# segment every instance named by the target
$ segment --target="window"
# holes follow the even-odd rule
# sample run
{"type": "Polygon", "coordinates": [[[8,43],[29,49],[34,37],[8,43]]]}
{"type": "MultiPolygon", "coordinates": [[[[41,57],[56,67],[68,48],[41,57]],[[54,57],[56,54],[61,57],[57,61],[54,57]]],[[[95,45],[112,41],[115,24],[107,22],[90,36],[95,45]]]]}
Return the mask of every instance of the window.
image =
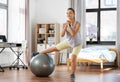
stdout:
{"type": "Polygon", "coordinates": [[[117,21],[116,16],[116,11],[101,11],[101,26],[100,33],[101,41],[116,41],[116,26],[117,28],[116,24],[117,26],[116,21],[117,23],[116,19],[117,21]]]}
{"type": "Polygon", "coordinates": [[[116,9],[117,5],[117,0],[86,0],[86,20],[87,36],[87,43],[90,43],[90,38],[92,38],[92,43],[95,44],[115,44],[116,39],[116,35],[117,21],[115,20],[117,20],[116,16],[117,18],[117,13],[116,9]]]}
{"type": "Polygon", "coordinates": [[[0,0],[0,35],[7,35],[7,7],[8,9],[7,4],[7,0],[0,0]]]}
{"type": "MultiPolygon", "coordinates": [[[[94,37],[91,35],[93,34],[97,36],[97,33],[96,30],[97,32],[96,28],[97,30],[97,13],[95,12],[93,13],[89,12],[91,13],[86,13],[86,20],[87,18],[86,22],[87,22],[86,26],[88,31],[87,32],[87,41],[89,41],[89,37],[90,38],[94,37]],[[91,18],[92,18],[92,19],[91,20],[91,18]]],[[[96,39],[93,39],[93,41],[97,41],[97,39],[96,38],[98,37],[94,38],[96,39]]]]}
{"type": "Polygon", "coordinates": [[[117,4],[117,0],[101,0],[101,8],[114,8],[115,7],[116,9],[117,4]]]}
{"type": "Polygon", "coordinates": [[[7,0],[0,0],[0,3],[5,4],[7,4],[7,0]]]}
{"type": "Polygon", "coordinates": [[[7,23],[7,10],[5,9],[0,9],[0,35],[6,35],[6,30],[7,28],[6,29],[7,25],[6,27],[7,23]]]}
{"type": "Polygon", "coordinates": [[[86,0],[86,8],[89,9],[94,8],[98,8],[98,0],[86,0]]]}

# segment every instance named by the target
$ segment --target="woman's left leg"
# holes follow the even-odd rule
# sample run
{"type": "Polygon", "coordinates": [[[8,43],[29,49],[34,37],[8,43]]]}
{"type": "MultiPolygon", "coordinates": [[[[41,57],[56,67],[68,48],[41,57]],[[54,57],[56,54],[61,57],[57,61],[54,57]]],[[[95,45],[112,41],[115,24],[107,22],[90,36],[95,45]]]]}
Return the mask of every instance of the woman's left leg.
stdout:
{"type": "Polygon", "coordinates": [[[75,78],[75,74],[74,76],[76,69],[76,64],[77,56],[79,53],[82,47],[82,45],[80,45],[74,48],[73,47],[72,56],[71,60],[72,58],[71,65],[71,70],[72,68],[71,73],[71,78],[75,79],[73,78],[75,78]]]}
{"type": "Polygon", "coordinates": [[[71,74],[75,74],[76,66],[76,62],[77,56],[74,54],[72,54],[72,58],[70,59],[72,59],[71,64],[71,70],[72,68],[71,74]]]}

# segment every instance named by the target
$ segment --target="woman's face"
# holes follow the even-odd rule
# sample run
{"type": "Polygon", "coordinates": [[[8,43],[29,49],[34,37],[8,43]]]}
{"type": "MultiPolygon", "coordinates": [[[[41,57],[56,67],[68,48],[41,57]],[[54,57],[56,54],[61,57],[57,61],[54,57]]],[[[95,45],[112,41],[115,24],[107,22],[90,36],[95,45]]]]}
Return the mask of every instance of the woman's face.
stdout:
{"type": "Polygon", "coordinates": [[[75,14],[74,13],[72,10],[67,10],[67,18],[70,19],[74,19],[75,14]]]}

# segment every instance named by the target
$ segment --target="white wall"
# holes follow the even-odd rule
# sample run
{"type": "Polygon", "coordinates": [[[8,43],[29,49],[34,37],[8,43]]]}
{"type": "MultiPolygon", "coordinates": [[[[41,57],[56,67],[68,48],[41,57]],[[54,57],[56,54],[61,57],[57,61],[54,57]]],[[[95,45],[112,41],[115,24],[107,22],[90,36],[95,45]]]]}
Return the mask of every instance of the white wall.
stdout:
{"type": "Polygon", "coordinates": [[[34,38],[35,34],[34,32],[35,28],[35,24],[41,22],[55,22],[60,23],[60,28],[62,25],[62,23],[66,21],[66,11],[69,6],[70,2],[69,4],[70,0],[30,0],[30,19],[31,23],[30,21],[31,26],[30,24],[32,31],[32,42],[33,40],[32,44],[33,52],[34,50],[34,40],[35,40],[34,38]]]}
{"type": "Polygon", "coordinates": [[[37,15],[36,21],[39,22],[40,21],[41,23],[41,21],[56,22],[62,23],[63,22],[66,20],[66,10],[69,6],[69,2],[68,1],[70,0],[37,0],[36,8],[37,6],[36,13],[36,17],[37,15]]]}

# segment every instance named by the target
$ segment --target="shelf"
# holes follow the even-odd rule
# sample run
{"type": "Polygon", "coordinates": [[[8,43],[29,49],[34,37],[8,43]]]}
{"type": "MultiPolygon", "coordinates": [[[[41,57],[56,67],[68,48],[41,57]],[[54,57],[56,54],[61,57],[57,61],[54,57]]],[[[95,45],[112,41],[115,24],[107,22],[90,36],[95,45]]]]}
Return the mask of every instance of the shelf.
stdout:
{"type": "Polygon", "coordinates": [[[36,43],[39,45],[44,45],[44,43],[36,43]]]}
{"type": "Polygon", "coordinates": [[[52,35],[56,33],[46,33],[44,34],[40,34],[38,35],[43,35],[48,34],[46,35],[51,34],[52,34],[52,35]]]}
{"type": "MultiPolygon", "coordinates": [[[[39,32],[38,34],[40,35],[39,32]]],[[[44,35],[47,33],[43,34],[44,35]]]]}
{"type": "Polygon", "coordinates": [[[56,34],[54,33],[45,33],[48,34],[56,34]]]}
{"type": "MultiPolygon", "coordinates": [[[[35,51],[40,51],[48,48],[59,43],[60,41],[60,25],[57,23],[38,23],[37,25],[36,23],[35,34],[36,34],[35,39],[35,51]]],[[[58,61],[58,57],[59,53],[58,52],[54,53],[56,54],[55,57],[55,63],[57,66],[58,61]]]]}

